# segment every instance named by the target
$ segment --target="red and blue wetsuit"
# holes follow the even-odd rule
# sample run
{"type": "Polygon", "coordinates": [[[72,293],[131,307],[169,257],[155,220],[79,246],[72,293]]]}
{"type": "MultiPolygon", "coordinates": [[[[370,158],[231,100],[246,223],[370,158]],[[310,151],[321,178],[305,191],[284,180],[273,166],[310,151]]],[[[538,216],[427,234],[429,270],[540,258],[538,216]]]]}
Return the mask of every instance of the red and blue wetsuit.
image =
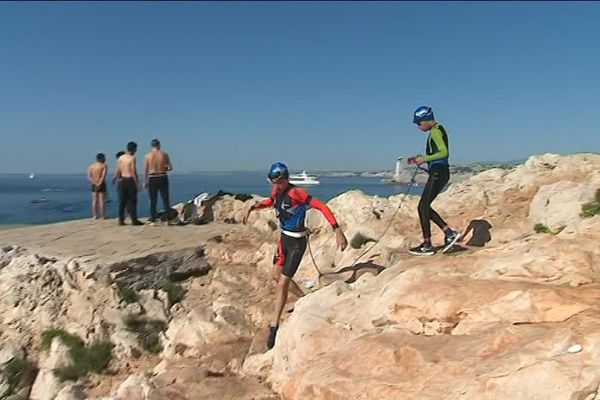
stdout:
{"type": "Polygon", "coordinates": [[[275,264],[281,268],[284,275],[292,278],[298,267],[307,245],[305,221],[307,207],[311,207],[320,211],[335,230],[339,226],[331,210],[323,203],[310,195],[302,189],[290,184],[284,192],[278,193],[274,188],[270,197],[254,206],[254,209],[259,209],[271,207],[275,208],[282,232],[277,252],[275,258],[275,264]]]}

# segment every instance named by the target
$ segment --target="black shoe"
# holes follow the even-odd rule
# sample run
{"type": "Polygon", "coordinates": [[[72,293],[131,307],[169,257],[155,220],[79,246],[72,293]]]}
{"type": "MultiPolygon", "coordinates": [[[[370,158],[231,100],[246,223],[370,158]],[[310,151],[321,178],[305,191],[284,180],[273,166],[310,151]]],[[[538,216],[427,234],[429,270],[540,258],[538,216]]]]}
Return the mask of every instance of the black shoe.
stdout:
{"type": "Polygon", "coordinates": [[[124,220],[121,220],[121,218],[118,222],[118,223],[120,226],[124,226],[125,224],[124,220]]]}
{"type": "Polygon", "coordinates": [[[424,242],[420,245],[409,249],[409,253],[415,255],[424,255],[428,256],[435,255],[436,251],[434,247],[429,243],[424,242]]]}
{"type": "Polygon", "coordinates": [[[267,347],[268,349],[272,349],[273,348],[275,344],[275,340],[278,329],[278,326],[270,326],[269,329],[269,335],[267,341],[267,347]]]}
{"type": "Polygon", "coordinates": [[[444,246],[442,252],[444,253],[446,252],[453,247],[456,242],[460,239],[461,235],[459,232],[452,230],[448,230],[450,231],[446,232],[444,242],[444,246]]]}
{"type": "Polygon", "coordinates": [[[144,225],[144,223],[136,219],[137,220],[133,220],[131,224],[132,225],[137,226],[144,225]]]}

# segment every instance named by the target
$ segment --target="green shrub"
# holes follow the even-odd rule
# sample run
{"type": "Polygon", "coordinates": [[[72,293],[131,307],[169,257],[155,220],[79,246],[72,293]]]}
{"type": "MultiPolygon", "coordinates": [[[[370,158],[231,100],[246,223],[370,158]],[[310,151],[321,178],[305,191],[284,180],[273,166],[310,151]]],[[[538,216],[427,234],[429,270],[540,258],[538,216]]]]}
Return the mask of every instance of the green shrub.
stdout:
{"type": "Polygon", "coordinates": [[[136,332],[140,329],[140,326],[144,323],[144,319],[135,315],[130,314],[125,317],[123,321],[126,327],[129,331],[136,332]]]}
{"type": "Polygon", "coordinates": [[[596,215],[600,215],[600,203],[587,203],[582,206],[582,211],[581,215],[585,218],[590,218],[596,215]]]}
{"type": "Polygon", "coordinates": [[[101,372],[106,369],[111,359],[112,355],[113,344],[108,340],[98,340],[74,354],[73,355],[76,367],[78,365],[82,368],[90,372],[94,372],[96,373],[101,372]]]}
{"type": "Polygon", "coordinates": [[[168,296],[169,302],[172,305],[181,301],[184,297],[185,291],[181,285],[170,281],[166,281],[161,285],[160,289],[166,292],[168,296]]]}
{"type": "Polygon", "coordinates": [[[581,216],[585,218],[589,218],[594,216],[596,215],[600,215],[600,189],[597,189],[595,193],[595,198],[594,196],[595,201],[593,202],[582,205],[582,209],[581,216]]]}
{"type": "Polygon", "coordinates": [[[59,328],[52,328],[43,332],[41,336],[42,340],[41,344],[43,350],[49,350],[51,345],[52,341],[55,337],[59,337],[66,346],[70,348],[79,347],[83,347],[84,343],[78,336],[71,334],[64,330],[59,328]]]}
{"type": "Polygon", "coordinates": [[[534,231],[537,233],[544,233],[548,234],[557,235],[561,232],[566,228],[566,226],[562,226],[555,229],[552,229],[541,223],[539,223],[534,226],[534,231]]]}
{"type": "Polygon", "coordinates": [[[62,381],[69,380],[76,380],[90,372],[97,373],[103,372],[107,367],[111,359],[112,355],[113,344],[107,340],[102,340],[94,342],[88,346],[77,336],[58,328],[53,328],[42,332],[42,348],[48,350],[54,338],[57,337],[69,348],[69,355],[73,365],[63,368],[59,368],[54,371],[55,375],[62,381]]]}
{"type": "Polygon", "coordinates": [[[71,380],[76,380],[90,372],[97,373],[101,373],[107,368],[112,356],[113,344],[109,341],[103,340],[92,343],[89,347],[74,347],[70,349],[70,355],[74,365],[67,367],[58,369],[54,371],[56,376],[62,381],[71,380]]]}
{"type": "Polygon", "coordinates": [[[5,396],[9,396],[17,392],[21,388],[33,384],[37,372],[37,368],[33,363],[26,359],[14,358],[5,365],[3,372],[5,382],[8,386],[8,390],[6,391],[5,396]]]}
{"type": "Polygon", "coordinates": [[[146,330],[138,335],[138,339],[142,345],[143,348],[150,352],[154,354],[158,354],[163,350],[162,345],[160,341],[160,333],[166,329],[165,324],[159,321],[153,321],[148,325],[146,330]]]}
{"type": "Polygon", "coordinates": [[[537,223],[533,228],[536,233],[551,233],[551,230],[545,225],[541,223],[537,223]]]}
{"type": "Polygon", "coordinates": [[[144,349],[152,353],[156,354],[163,350],[160,341],[160,333],[167,329],[167,325],[162,321],[145,319],[145,318],[133,315],[129,315],[123,320],[128,330],[136,333],[138,341],[144,349]]]}
{"type": "Polygon", "coordinates": [[[126,287],[122,285],[118,285],[118,294],[119,298],[125,302],[126,304],[130,304],[138,301],[138,295],[136,291],[129,287],[126,287]]]}

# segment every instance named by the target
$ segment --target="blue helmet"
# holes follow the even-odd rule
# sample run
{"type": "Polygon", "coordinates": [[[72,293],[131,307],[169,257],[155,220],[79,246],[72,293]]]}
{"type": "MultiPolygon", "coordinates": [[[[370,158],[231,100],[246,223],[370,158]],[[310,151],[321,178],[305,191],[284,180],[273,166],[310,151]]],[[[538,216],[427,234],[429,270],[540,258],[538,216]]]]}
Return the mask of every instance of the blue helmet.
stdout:
{"type": "Polygon", "coordinates": [[[269,170],[268,175],[268,179],[271,180],[276,180],[285,179],[289,178],[289,173],[288,169],[286,165],[280,162],[275,162],[277,163],[272,164],[269,170]]]}
{"type": "Polygon", "coordinates": [[[434,119],[434,115],[431,107],[427,106],[421,106],[414,111],[413,118],[413,123],[418,125],[423,121],[433,121],[434,119]]]}

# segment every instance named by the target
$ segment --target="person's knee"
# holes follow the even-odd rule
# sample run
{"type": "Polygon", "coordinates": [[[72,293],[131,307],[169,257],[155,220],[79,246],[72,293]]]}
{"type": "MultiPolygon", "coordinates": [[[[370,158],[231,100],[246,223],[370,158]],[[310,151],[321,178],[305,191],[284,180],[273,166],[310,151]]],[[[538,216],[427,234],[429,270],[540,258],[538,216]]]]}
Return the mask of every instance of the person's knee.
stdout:
{"type": "Polygon", "coordinates": [[[418,207],[418,212],[422,215],[424,215],[429,212],[430,206],[430,205],[425,202],[419,202],[418,207]]]}
{"type": "Polygon", "coordinates": [[[291,278],[281,274],[279,280],[278,285],[280,289],[284,289],[287,290],[290,284],[291,280],[291,278]]]}

